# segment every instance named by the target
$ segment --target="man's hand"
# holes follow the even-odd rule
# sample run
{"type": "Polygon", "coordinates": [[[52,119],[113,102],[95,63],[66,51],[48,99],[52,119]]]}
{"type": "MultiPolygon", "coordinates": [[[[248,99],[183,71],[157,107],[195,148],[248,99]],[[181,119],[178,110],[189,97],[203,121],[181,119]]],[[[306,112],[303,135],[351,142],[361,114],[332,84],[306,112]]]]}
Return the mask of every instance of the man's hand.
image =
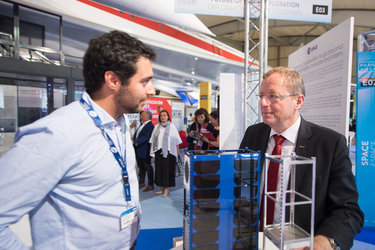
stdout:
{"type": "MultiPolygon", "coordinates": [[[[318,235],[314,237],[314,250],[333,250],[333,249],[327,237],[326,237],[322,235],[318,235]]],[[[311,249],[308,247],[304,247],[306,248],[298,248],[293,250],[307,250],[311,249]]]]}

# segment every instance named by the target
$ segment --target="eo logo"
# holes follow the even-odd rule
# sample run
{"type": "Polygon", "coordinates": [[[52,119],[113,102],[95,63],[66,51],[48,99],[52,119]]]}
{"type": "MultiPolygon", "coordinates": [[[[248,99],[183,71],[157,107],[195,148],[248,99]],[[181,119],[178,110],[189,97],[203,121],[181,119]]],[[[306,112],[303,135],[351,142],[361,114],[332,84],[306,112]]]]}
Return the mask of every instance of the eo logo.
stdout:
{"type": "Polygon", "coordinates": [[[307,53],[310,54],[310,53],[318,48],[318,45],[314,45],[316,46],[310,47],[308,48],[307,53]]]}

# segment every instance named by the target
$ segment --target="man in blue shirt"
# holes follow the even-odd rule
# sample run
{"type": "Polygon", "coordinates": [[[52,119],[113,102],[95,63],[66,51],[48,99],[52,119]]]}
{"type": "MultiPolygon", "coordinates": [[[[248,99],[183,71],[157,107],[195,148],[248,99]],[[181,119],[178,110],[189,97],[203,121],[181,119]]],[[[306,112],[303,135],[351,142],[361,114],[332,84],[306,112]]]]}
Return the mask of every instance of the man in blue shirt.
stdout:
{"type": "Polygon", "coordinates": [[[138,234],[141,211],[139,202],[138,185],[135,166],[135,155],[129,132],[129,121],[125,113],[139,113],[150,95],[155,95],[155,90],[151,81],[153,74],[151,61],[155,58],[155,53],[149,46],[123,32],[113,31],[91,40],[84,57],[83,70],[86,91],[80,101],[76,101],[29,125],[20,128],[17,132],[14,145],[0,160],[0,249],[27,249],[9,228],[9,224],[15,224],[24,214],[29,214],[34,249],[131,249],[138,234]]]}

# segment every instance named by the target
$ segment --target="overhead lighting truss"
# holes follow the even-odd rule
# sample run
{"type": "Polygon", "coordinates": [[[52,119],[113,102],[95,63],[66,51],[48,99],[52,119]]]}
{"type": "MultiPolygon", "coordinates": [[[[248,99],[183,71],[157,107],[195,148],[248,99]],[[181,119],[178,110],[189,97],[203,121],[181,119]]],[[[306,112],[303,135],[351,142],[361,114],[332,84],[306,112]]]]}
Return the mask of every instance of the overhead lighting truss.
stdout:
{"type": "Polygon", "coordinates": [[[249,126],[258,123],[261,119],[258,99],[257,96],[261,79],[267,68],[268,40],[268,19],[267,15],[268,11],[268,0],[245,0],[245,52],[244,75],[244,101],[243,106],[244,114],[244,130],[249,126]],[[254,56],[250,56],[251,53],[254,56]]]}

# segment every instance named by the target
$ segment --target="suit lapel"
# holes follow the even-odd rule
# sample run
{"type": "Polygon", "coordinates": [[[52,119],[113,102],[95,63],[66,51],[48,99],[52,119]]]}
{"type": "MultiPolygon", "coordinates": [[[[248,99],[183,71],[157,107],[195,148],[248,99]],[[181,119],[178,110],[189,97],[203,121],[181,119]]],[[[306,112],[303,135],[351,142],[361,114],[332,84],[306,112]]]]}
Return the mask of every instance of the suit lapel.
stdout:
{"type": "MultiPolygon", "coordinates": [[[[311,127],[308,122],[306,122],[301,116],[301,122],[298,134],[295,150],[296,155],[305,157],[310,158],[313,152],[312,144],[311,142],[311,138],[312,134],[311,127]]],[[[304,174],[307,168],[308,167],[302,167],[299,169],[297,169],[296,174],[296,189],[297,191],[302,183],[302,182],[304,174]]]]}
{"type": "Polygon", "coordinates": [[[269,138],[270,133],[271,129],[268,125],[266,125],[264,130],[266,131],[263,133],[259,133],[259,135],[267,135],[265,136],[261,136],[259,137],[258,146],[260,151],[264,153],[261,154],[261,173],[263,173],[263,169],[265,158],[265,153],[267,149],[269,138]]]}

